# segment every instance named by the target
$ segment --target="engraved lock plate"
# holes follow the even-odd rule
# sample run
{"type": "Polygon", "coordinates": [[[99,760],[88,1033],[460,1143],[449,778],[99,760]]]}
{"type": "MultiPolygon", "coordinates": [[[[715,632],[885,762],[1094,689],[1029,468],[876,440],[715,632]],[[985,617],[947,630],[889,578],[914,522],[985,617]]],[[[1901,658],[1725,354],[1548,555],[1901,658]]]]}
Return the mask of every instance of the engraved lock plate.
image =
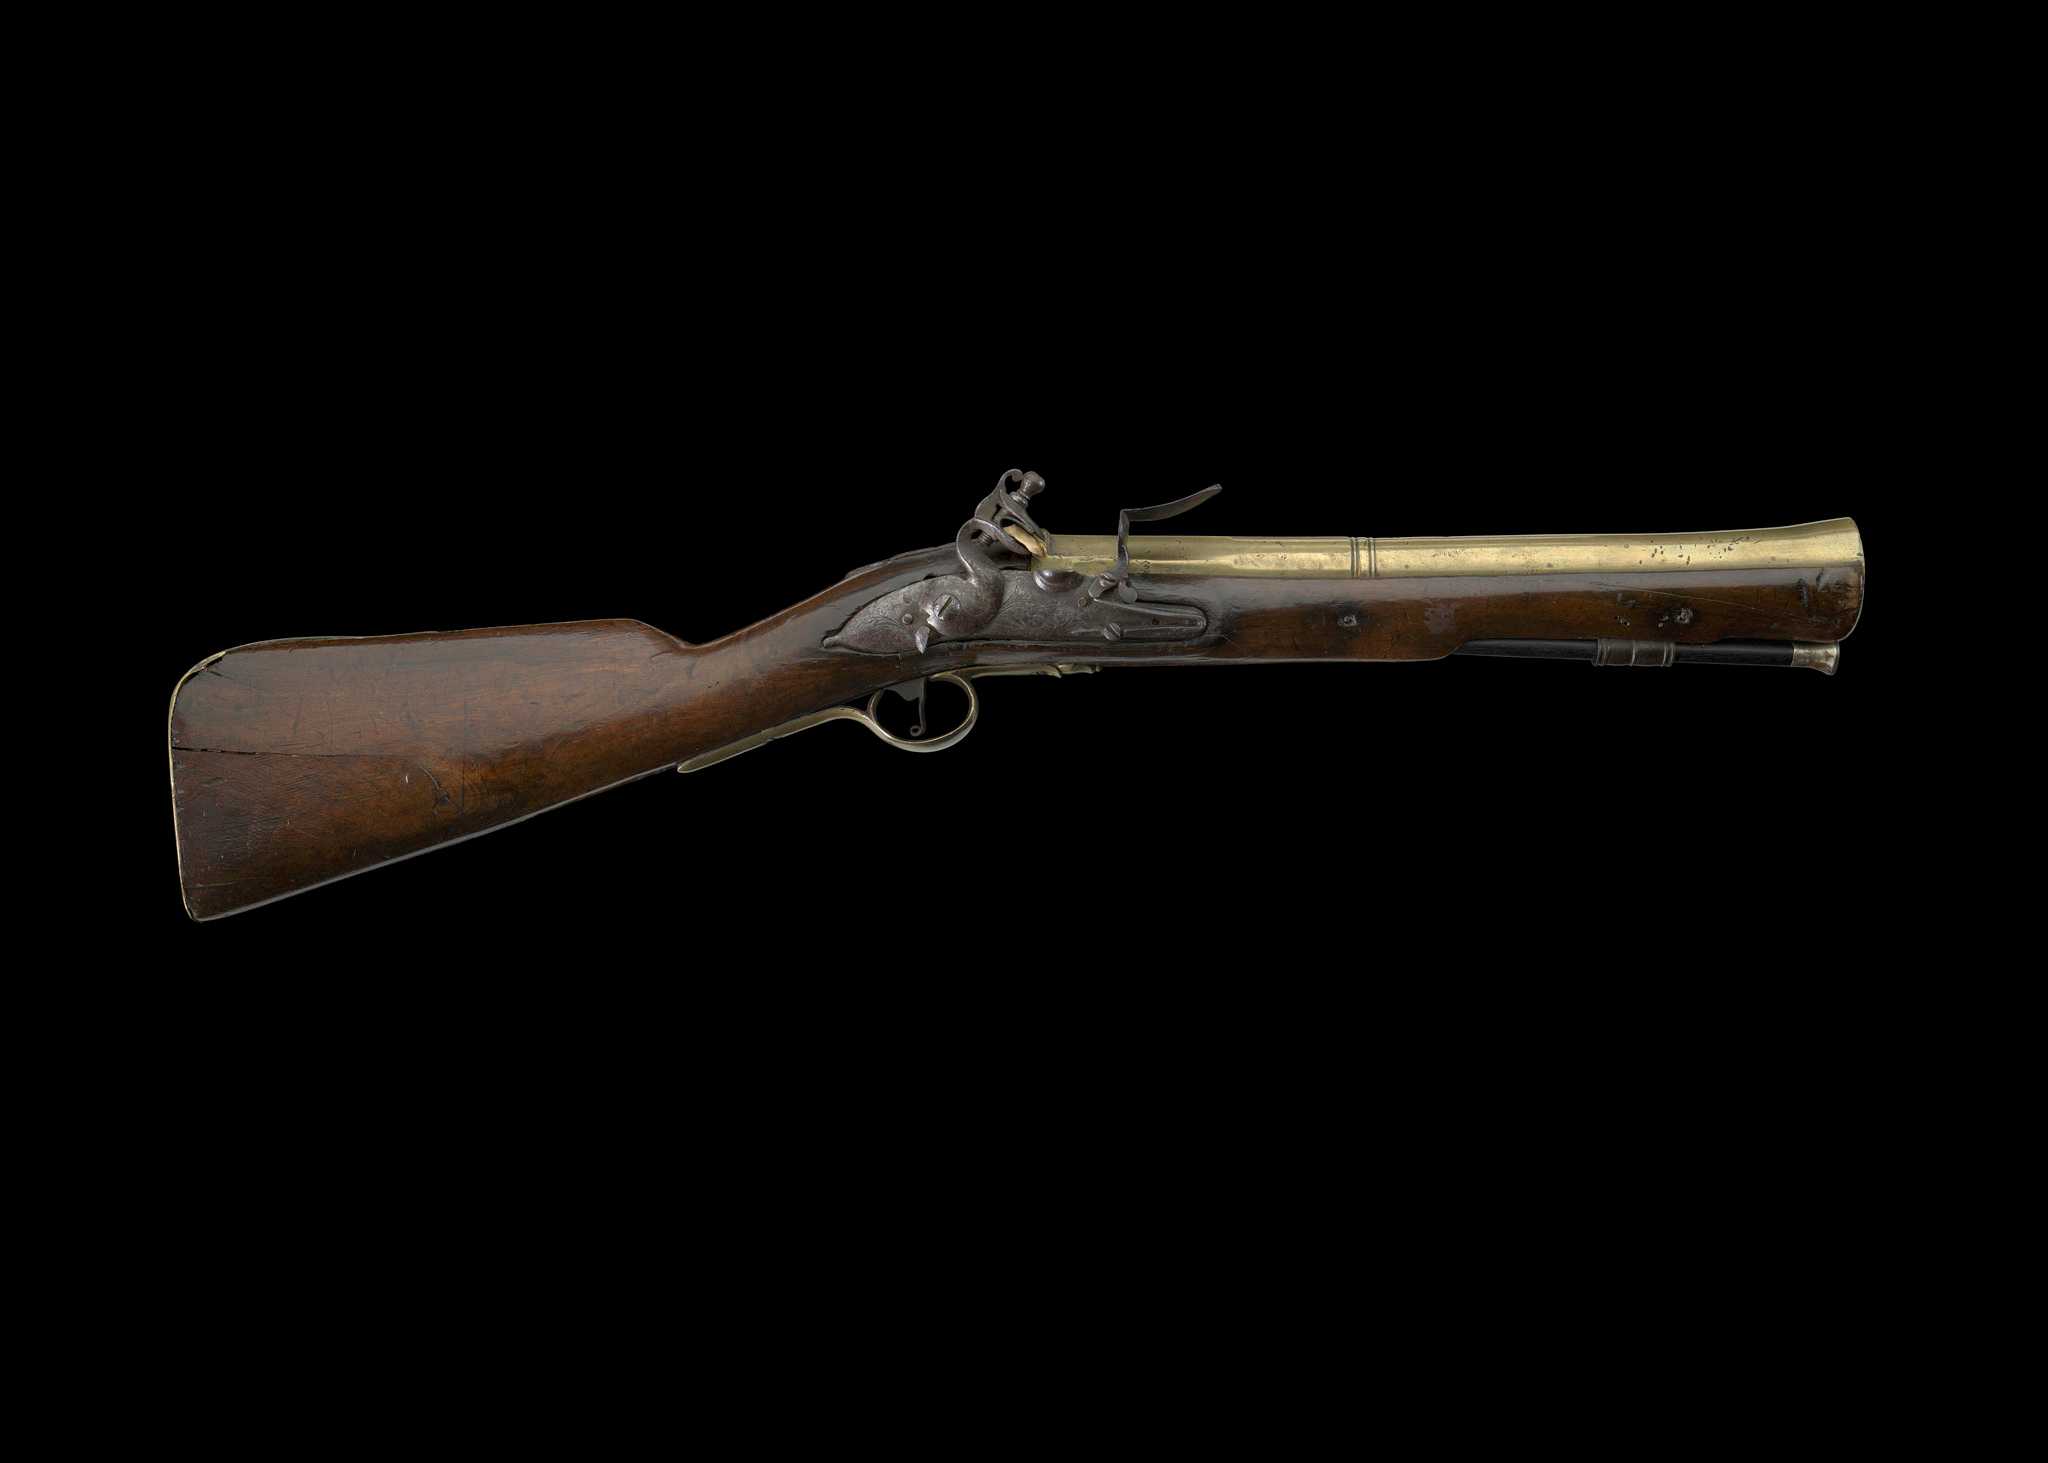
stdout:
{"type": "Polygon", "coordinates": [[[1216,486],[1170,504],[1120,513],[1116,558],[1102,572],[1087,576],[1023,567],[1052,539],[1030,516],[1027,504],[1045,485],[1038,475],[1013,469],[1005,474],[955,538],[963,573],[934,577],[890,593],[861,608],[821,644],[828,649],[872,655],[925,654],[934,643],[957,641],[1056,646],[1082,640],[1157,642],[1197,640],[1209,629],[1207,614],[1196,606],[1141,599],[1133,582],[1128,538],[1131,523],[1175,517],[1220,492],[1216,486]]]}

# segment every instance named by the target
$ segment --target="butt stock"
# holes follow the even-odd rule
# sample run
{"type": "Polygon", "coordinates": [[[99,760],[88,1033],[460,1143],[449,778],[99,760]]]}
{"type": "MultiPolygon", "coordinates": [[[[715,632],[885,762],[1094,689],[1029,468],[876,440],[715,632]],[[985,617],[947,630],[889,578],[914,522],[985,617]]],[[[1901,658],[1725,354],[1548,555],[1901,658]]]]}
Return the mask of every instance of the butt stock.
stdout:
{"type": "Polygon", "coordinates": [[[838,703],[869,696],[907,675],[893,662],[831,654],[821,642],[847,619],[849,600],[916,577],[940,559],[934,552],[877,565],[776,616],[708,645],[691,645],[639,621],[620,619],[375,637],[276,640],[246,645],[211,656],[187,672],[173,692],[169,720],[170,772],[179,869],[186,910],[197,920],[217,918],[499,828],[626,782],[671,769],[838,703]]]}
{"type": "Polygon", "coordinates": [[[287,640],[248,645],[213,656],[187,674],[173,696],[170,719],[171,778],[180,869],[187,909],[197,920],[218,917],[513,822],[664,767],[677,676],[672,668],[689,648],[644,624],[621,620],[365,639],[287,640]]]}

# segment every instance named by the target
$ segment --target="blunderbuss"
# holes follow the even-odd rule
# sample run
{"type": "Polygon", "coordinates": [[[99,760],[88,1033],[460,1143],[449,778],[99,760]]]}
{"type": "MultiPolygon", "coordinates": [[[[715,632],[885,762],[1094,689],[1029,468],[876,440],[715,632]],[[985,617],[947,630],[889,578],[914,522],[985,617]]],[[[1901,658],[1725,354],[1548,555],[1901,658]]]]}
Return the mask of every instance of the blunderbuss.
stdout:
{"type": "Polygon", "coordinates": [[[1142,665],[1431,660],[1455,654],[1573,661],[1632,668],[1690,665],[1805,667],[1832,674],[1862,607],[1865,573],[1860,535],[1850,519],[1727,533],[1426,538],[1247,538],[1132,535],[1131,526],[1179,517],[1221,489],[1121,515],[1114,536],[1052,534],[1032,514],[1043,478],[1011,469],[948,544],[875,563],[780,614],[706,645],[690,645],[636,620],[609,620],[361,638],[281,639],[209,655],[173,691],[168,737],[176,840],[185,907],[196,920],[224,916],[511,824],[568,802],[669,768],[693,773],[776,739],[835,720],[854,721],[898,749],[928,753],[957,745],[979,718],[975,680],[998,675],[1063,675],[1142,665]],[[949,731],[932,730],[925,695],[935,681],[965,693],[965,716],[949,731]],[[878,715],[891,692],[913,703],[906,735],[878,715]]]}

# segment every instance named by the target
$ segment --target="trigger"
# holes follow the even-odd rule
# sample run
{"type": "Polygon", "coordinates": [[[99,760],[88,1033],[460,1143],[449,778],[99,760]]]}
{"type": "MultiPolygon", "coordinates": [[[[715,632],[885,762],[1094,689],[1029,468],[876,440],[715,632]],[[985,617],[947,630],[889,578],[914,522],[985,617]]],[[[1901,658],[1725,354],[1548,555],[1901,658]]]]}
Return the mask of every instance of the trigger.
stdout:
{"type": "Polygon", "coordinates": [[[916,707],[916,720],[910,731],[911,737],[915,738],[924,736],[928,720],[927,711],[927,678],[920,677],[915,680],[892,686],[886,689],[902,699],[914,703],[916,707]]]}

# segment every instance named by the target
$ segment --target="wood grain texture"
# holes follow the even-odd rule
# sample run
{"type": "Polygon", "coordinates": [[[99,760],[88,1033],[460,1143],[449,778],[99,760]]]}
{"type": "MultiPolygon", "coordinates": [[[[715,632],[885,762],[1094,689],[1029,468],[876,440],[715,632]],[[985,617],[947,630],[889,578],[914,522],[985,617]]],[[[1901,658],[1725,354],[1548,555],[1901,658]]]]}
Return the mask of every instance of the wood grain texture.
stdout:
{"type": "Polygon", "coordinates": [[[891,684],[945,670],[1068,662],[1098,665],[1434,659],[1473,639],[1611,637],[1702,643],[1723,639],[1830,641],[1848,636],[1862,607],[1861,562],[1807,569],[1356,580],[1163,577],[1142,582],[1145,598],[1201,607],[1211,629],[1199,640],[1175,644],[1081,641],[1052,646],[938,641],[925,656],[870,656],[825,650],[821,643],[869,600],[958,566],[950,549],[932,549],[875,565],[779,615],[707,646],[690,646],[635,620],[614,620],[390,637],[269,641],[231,649],[196,666],[173,691],[170,728],[173,803],[186,908],[199,920],[228,914],[521,820],[891,684]]]}

